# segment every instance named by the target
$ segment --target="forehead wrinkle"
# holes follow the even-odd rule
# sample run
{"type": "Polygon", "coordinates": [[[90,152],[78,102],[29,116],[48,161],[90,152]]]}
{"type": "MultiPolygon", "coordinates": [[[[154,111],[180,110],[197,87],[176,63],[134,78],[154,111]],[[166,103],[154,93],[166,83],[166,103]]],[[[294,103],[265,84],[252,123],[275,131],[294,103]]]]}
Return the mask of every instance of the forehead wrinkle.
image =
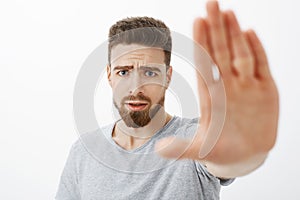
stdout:
{"type": "Polygon", "coordinates": [[[144,65],[146,64],[148,59],[146,58],[150,56],[143,54],[145,53],[133,53],[129,55],[125,55],[127,56],[121,58],[119,61],[121,61],[121,63],[130,63],[132,65],[137,66],[144,65]]]}
{"type": "Polygon", "coordinates": [[[142,64],[146,64],[146,62],[164,62],[164,55],[165,57],[163,50],[159,48],[150,48],[145,46],[139,45],[122,45],[120,44],[112,48],[112,55],[111,59],[112,63],[123,63],[142,64]],[[161,52],[162,54],[162,58],[160,58],[161,56],[161,52]]]}
{"type": "Polygon", "coordinates": [[[129,55],[129,59],[144,60],[146,59],[144,58],[148,57],[144,54],[140,53],[139,54],[135,54],[131,55],[133,54],[129,55]]]}

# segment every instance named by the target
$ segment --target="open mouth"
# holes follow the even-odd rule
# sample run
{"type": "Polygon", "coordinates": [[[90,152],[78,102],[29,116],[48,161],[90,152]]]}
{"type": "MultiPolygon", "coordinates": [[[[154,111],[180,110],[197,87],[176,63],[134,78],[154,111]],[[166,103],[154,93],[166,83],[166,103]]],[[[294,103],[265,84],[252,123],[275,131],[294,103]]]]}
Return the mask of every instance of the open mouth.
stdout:
{"type": "Polygon", "coordinates": [[[132,101],[125,102],[126,105],[129,110],[136,111],[141,111],[145,109],[146,109],[147,105],[148,107],[148,102],[133,101],[132,101]]]}

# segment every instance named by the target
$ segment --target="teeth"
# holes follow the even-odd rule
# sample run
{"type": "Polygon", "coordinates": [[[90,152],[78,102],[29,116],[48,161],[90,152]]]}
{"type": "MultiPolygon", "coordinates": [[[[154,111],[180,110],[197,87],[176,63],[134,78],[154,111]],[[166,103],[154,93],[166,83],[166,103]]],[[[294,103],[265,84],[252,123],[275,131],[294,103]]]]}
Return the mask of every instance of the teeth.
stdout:
{"type": "Polygon", "coordinates": [[[147,104],[136,104],[130,103],[130,105],[134,106],[138,106],[145,105],[147,104]]]}

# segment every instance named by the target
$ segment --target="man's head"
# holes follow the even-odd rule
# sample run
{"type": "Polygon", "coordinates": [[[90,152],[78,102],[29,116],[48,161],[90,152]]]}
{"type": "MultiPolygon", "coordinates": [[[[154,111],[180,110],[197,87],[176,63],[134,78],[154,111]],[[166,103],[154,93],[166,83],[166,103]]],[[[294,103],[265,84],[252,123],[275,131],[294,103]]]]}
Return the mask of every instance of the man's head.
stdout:
{"type": "Polygon", "coordinates": [[[109,64],[107,68],[108,78],[110,84],[113,90],[113,98],[114,104],[118,110],[123,120],[127,126],[135,128],[142,127],[148,124],[160,108],[164,106],[165,92],[171,79],[172,69],[170,66],[171,48],[172,44],[171,40],[170,31],[166,25],[162,22],[148,17],[137,17],[135,18],[129,18],[119,21],[110,28],[109,37],[109,64]]]}

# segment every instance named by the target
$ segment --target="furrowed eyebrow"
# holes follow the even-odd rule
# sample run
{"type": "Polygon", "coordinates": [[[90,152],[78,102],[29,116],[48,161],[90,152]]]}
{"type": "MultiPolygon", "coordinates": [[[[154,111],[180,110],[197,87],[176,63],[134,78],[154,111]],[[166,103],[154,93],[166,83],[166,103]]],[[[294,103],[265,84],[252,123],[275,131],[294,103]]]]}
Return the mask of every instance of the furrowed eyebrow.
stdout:
{"type": "Polygon", "coordinates": [[[162,71],[157,67],[143,66],[139,67],[143,70],[155,71],[160,72],[162,71]]]}
{"type": "Polygon", "coordinates": [[[132,66],[115,66],[113,69],[113,71],[120,70],[127,70],[135,68],[132,66]]]}
{"type": "MultiPolygon", "coordinates": [[[[145,70],[160,72],[161,72],[160,68],[156,67],[146,66],[141,66],[140,69],[145,70]]],[[[127,70],[135,68],[132,66],[115,66],[113,69],[113,71],[120,70],[127,70]]]]}

